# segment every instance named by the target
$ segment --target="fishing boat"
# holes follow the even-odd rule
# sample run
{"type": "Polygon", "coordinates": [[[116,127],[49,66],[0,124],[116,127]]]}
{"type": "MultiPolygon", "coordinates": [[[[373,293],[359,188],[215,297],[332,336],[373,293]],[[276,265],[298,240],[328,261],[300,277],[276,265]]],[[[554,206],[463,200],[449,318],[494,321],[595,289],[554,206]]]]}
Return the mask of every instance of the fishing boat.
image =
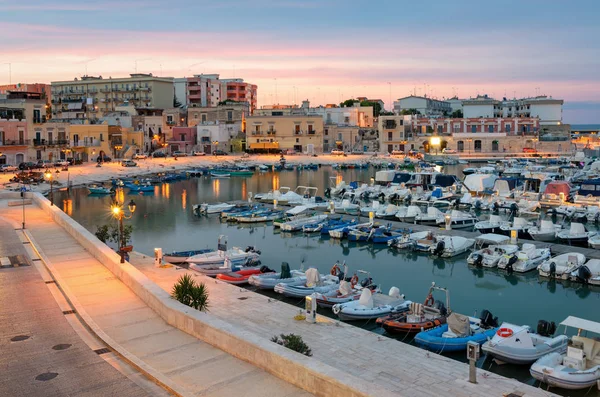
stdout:
{"type": "Polygon", "coordinates": [[[251,275],[268,274],[275,274],[275,272],[264,265],[259,268],[254,268],[244,269],[237,271],[226,273],[221,273],[216,276],[217,279],[234,285],[240,285],[247,284],[249,279],[251,275]]]}
{"type": "Polygon", "coordinates": [[[522,273],[534,270],[541,263],[549,258],[551,254],[549,248],[544,248],[538,249],[534,244],[525,243],[519,251],[511,255],[503,255],[498,262],[497,267],[503,270],[511,271],[522,273]]]}
{"type": "Polygon", "coordinates": [[[338,229],[352,226],[357,224],[357,221],[355,219],[349,220],[337,219],[330,219],[324,223],[320,231],[322,235],[329,235],[329,231],[338,229]]]}
{"type": "Polygon", "coordinates": [[[207,214],[222,213],[236,207],[234,204],[224,203],[219,203],[213,204],[204,203],[200,204],[197,204],[192,207],[194,213],[199,214],[207,214]]]}
{"type": "Polygon", "coordinates": [[[596,232],[588,232],[583,224],[574,222],[575,223],[571,223],[570,229],[562,231],[556,233],[557,238],[562,242],[571,245],[587,245],[588,239],[593,236],[597,234],[596,232]]]}
{"type": "Polygon", "coordinates": [[[125,184],[125,188],[126,186],[130,191],[131,192],[154,192],[155,188],[153,185],[149,184],[137,184],[139,185],[127,183],[129,184],[125,184]]]}
{"type": "Polygon", "coordinates": [[[170,253],[164,254],[162,258],[163,262],[174,264],[181,264],[186,263],[187,259],[195,255],[202,254],[213,251],[210,249],[201,249],[203,250],[179,251],[175,251],[170,253]]]}
{"type": "Polygon", "coordinates": [[[428,236],[432,236],[432,232],[428,231],[420,231],[422,232],[409,233],[405,233],[398,237],[392,239],[388,241],[388,246],[399,249],[407,249],[411,248],[415,245],[418,240],[427,239],[428,236]]]}
{"type": "Polygon", "coordinates": [[[431,246],[429,252],[434,255],[440,257],[447,257],[445,258],[456,256],[464,253],[468,251],[475,243],[474,239],[467,238],[460,236],[438,236],[436,244],[431,246]]]}
{"type": "Polygon", "coordinates": [[[299,270],[290,270],[289,264],[286,262],[282,262],[280,273],[273,273],[257,274],[249,276],[248,283],[260,289],[273,290],[276,285],[278,284],[299,285],[305,283],[306,279],[305,271],[299,270]]]}
{"type": "Polygon", "coordinates": [[[199,266],[204,266],[224,264],[226,258],[233,264],[248,264],[258,261],[260,257],[260,251],[256,249],[252,246],[248,246],[245,250],[235,247],[227,250],[227,236],[221,235],[218,240],[217,251],[212,251],[191,256],[185,262],[199,266]]]}
{"type": "Polygon", "coordinates": [[[538,272],[541,277],[555,278],[557,279],[566,280],[570,278],[570,274],[578,269],[585,263],[586,259],[584,254],[577,252],[570,252],[553,257],[541,263],[538,267],[538,272]]]}
{"type": "Polygon", "coordinates": [[[423,330],[427,330],[441,325],[446,323],[446,318],[450,312],[449,305],[449,294],[446,288],[437,287],[434,282],[430,288],[424,304],[413,302],[410,306],[408,311],[378,318],[375,322],[383,327],[386,332],[393,334],[402,333],[414,335],[423,330]],[[435,301],[432,294],[434,290],[443,291],[446,296],[446,306],[440,301],[435,301]]]}
{"type": "Polygon", "coordinates": [[[517,252],[519,248],[518,245],[507,244],[511,240],[507,236],[496,234],[486,234],[478,236],[475,240],[475,246],[476,250],[467,257],[467,263],[476,266],[482,266],[490,268],[496,267],[500,259],[505,255],[511,255],[517,252]]]}
{"type": "Polygon", "coordinates": [[[309,268],[306,272],[306,281],[302,284],[296,285],[292,285],[284,283],[279,283],[274,287],[274,291],[288,297],[299,298],[303,298],[314,293],[326,293],[336,289],[339,287],[339,278],[336,276],[328,275],[322,278],[317,269],[313,268],[309,268]]]}
{"type": "Polygon", "coordinates": [[[332,305],[332,312],[342,321],[351,321],[370,320],[394,313],[406,311],[412,302],[405,299],[405,295],[401,295],[397,287],[392,287],[387,295],[379,293],[374,294],[367,288],[362,291],[359,299],[344,303],[332,305]]]}
{"type": "Polygon", "coordinates": [[[349,241],[359,242],[357,241],[367,241],[371,237],[375,230],[386,227],[382,226],[377,226],[369,224],[369,225],[352,228],[349,231],[347,237],[349,241]]]}
{"type": "Polygon", "coordinates": [[[529,228],[528,232],[532,239],[536,241],[549,242],[555,241],[557,233],[561,230],[561,225],[556,225],[550,220],[541,220],[539,227],[537,226],[529,228]]]}
{"type": "Polygon", "coordinates": [[[406,234],[406,230],[402,229],[392,229],[390,224],[386,226],[373,229],[371,235],[367,239],[367,241],[371,241],[372,243],[377,245],[381,244],[385,244],[387,245],[389,241],[401,237],[406,234]]]}
{"type": "Polygon", "coordinates": [[[229,178],[231,177],[231,173],[230,172],[222,171],[212,171],[211,170],[210,175],[212,178],[229,178]]]}
{"type": "Polygon", "coordinates": [[[240,167],[229,171],[230,176],[250,176],[254,175],[254,171],[253,171],[246,167],[240,167]]]}
{"type": "Polygon", "coordinates": [[[262,172],[266,172],[270,170],[271,168],[272,170],[272,165],[271,167],[263,164],[259,165],[258,164],[258,169],[262,172]]]}
{"type": "Polygon", "coordinates": [[[366,223],[349,225],[334,229],[329,230],[329,235],[331,238],[338,239],[342,239],[347,238],[351,230],[356,229],[362,227],[371,227],[373,223],[370,222],[366,223]]]}
{"type": "Polygon", "coordinates": [[[540,320],[537,327],[537,333],[532,330],[528,325],[517,325],[507,322],[503,322],[494,336],[482,345],[482,351],[490,356],[496,361],[501,363],[520,364],[530,364],[546,354],[553,352],[565,352],[567,348],[568,337],[564,335],[553,337],[556,330],[556,325],[552,322],[540,320]]]}
{"type": "Polygon", "coordinates": [[[237,222],[242,223],[254,223],[269,222],[279,218],[283,215],[283,211],[275,211],[267,209],[265,210],[256,212],[247,216],[236,216],[237,222]]]}
{"type": "Polygon", "coordinates": [[[110,194],[112,193],[111,189],[104,187],[100,185],[92,184],[93,185],[88,185],[87,188],[89,192],[89,194],[94,195],[103,195],[110,194]]]}
{"type": "Polygon", "coordinates": [[[474,342],[480,344],[484,343],[495,335],[498,329],[498,325],[497,318],[492,315],[488,310],[483,310],[481,318],[475,318],[455,313],[451,313],[447,319],[447,323],[431,329],[419,332],[415,337],[414,341],[419,346],[438,353],[461,351],[466,351],[468,342],[474,342]]]}
{"type": "Polygon", "coordinates": [[[574,390],[590,388],[597,385],[600,380],[600,341],[598,337],[600,333],[600,323],[570,316],[559,325],[577,329],[577,335],[573,336],[566,352],[552,352],[540,358],[531,366],[530,371],[532,377],[550,386],[574,390]],[[595,334],[596,338],[589,336],[588,333],[595,334]]]}

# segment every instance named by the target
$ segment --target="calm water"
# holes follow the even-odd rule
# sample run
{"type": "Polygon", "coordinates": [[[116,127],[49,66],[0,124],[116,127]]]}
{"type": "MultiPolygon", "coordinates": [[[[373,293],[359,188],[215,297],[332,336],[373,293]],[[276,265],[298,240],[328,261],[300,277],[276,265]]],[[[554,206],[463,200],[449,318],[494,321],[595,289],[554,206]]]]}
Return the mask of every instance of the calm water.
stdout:
{"type": "MultiPolygon", "coordinates": [[[[262,262],[272,268],[278,269],[282,261],[288,261],[293,268],[299,267],[303,259],[306,266],[313,266],[326,273],[335,261],[346,261],[351,272],[360,269],[368,271],[385,292],[396,285],[407,298],[416,301],[423,300],[432,281],[450,290],[450,305],[455,312],[472,315],[486,308],[501,320],[536,326],[539,319],[559,322],[571,314],[600,322],[600,288],[591,288],[577,284],[563,284],[539,280],[536,271],[523,275],[508,275],[494,270],[468,268],[464,255],[448,260],[430,258],[426,255],[409,252],[398,252],[366,244],[342,242],[318,237],[283,233],[269,225],[239,226],[220,222],[217,215],[198,217],[192,215],[192,205],[204,202],[217,202],[244,199],[248,192],[258,193],[285,186],[293,188],[299,185],[319,187],[319,196],[329,184],[329,177],[340,177],[347,182],[356,180],[368,182],[377,170],[336,170],[324,165],[319,171],[289,171],[261,173],[248,178],[214,179],[204,177],[156,186],[155,194],[125,196],[126,201],[133,197],[137,204],[137,209],[132,219],[126,222],[134,226],[133,241],[134,249],[152,256],[155,247],[161,247],[164,252],[214,247],[220,234],[228,235],[229,246],[242,246],[252,245],[262,250],[262,262]]],[[[70,194],[72,206],[65,211],[92,232],[100,225],[112,222],[109,211],[111,197],[88,196],[85,188],[73,190],[70,194]]],[[[527,369],[507,365],[491,367],[494,371],[531,383],[527,369]]],[[[65,191],[56,196],[59,202],[68,197],[65,191]]],[[[382,333],[371,324],[361,324],[366,328],[382,333]]],[[[488,361],[482,364],[486,369],[491,365],[488,361]]],[[[600,395],[592,390],[587,396],[600,395]]],[[[455,166],[451,173],[457,173],[459,168],[455,166]]],[[[464,359],[462,352],[457,358],[464,359]]]]}

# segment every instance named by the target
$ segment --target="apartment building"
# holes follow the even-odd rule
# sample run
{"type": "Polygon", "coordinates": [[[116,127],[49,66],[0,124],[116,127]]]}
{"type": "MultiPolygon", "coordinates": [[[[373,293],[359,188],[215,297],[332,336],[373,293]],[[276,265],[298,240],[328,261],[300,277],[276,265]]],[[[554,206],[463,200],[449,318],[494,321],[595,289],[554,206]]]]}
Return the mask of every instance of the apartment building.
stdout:
{"type": "Polygon", "coordinates": [[[258,151],[273,150],[291,150],[304,153],[318,153],[323,152],[324,126],[322,117],[317,115],[290,115],[286,116],[251,116],[246,119],[247,130],[246,135],[247,149],[258,151]]]}
{"type": "Polygon", "coordinates": [[[136,73],[124,78],[108,78],[89,76],[84,76],[80,79],[76,78],[71,81],[57,81],[51,83],[51,91],[52,119],[68,122],[72,124],[88,122],[95,122],[106,113],[115,111],[117,107],[130,105],[136,108],[166,108],[173,107],[174,95],[173,78],[167,77],[156,77],[151,74],[136,73]]]}
{"type": "Polygon", "coordinates": [[[14,84],[10,84],[0,85],[0,95],[7,95],[11,92],[19,92],[34,93],[41,94],[42,99],[49,101],[51,95],[50,85],[42,83],[18,83],[14,84]]]}
{"type": "Polygon", "coordinates": [[[216,107],[221,102],[228,100],[238,102],[244,102],[248,104],[251,113],[257,108],[257,86],[246,82],[242,79],[220,79],[219,74],[201,74],[187,78],[186,85],[186,94],[185,103],[189,107],[216,107]]]}
{"type": "Polygon", "coordinates": [[[413,141],[411,119],[413,118],[409,115],[383,115],[378,118],[378,130],[380,145],[380,151],[390,153],[397,151],[406,152],[409,150],[414,149],[414,143],[412,146],[408,143],[413,141]]]}
{"type": "Polygon", "coordinates": [[[427,116],[441,116],[450,114],[452,111],[452,107],[450,103],[446,101],[442,101],[430,98],[426,96],[419,96],[411,95],[406,97],[401,98],[394,102],[394,112],[400,114],[403,110],[416,109],[421,114],[427,116]]]}
{"type": "Polygon", "coordinates": [[[197,128],[197,141],[199,149],[207,153],[211,153],[215,150],[236,151],[235,146],[240,146],[236,149],[241,149],[245,138],[246,120],[250,111],[250,105],[246,102],[237,102],[219,105],[215,107],[192,108],[188,108],[188,126],[197,128]],[[233,145],[238,141],[239,145],[233,145]]]}
{"type": "Polygon", "coordinates": [[[513,118],[538,118],[541,125],[560,125],[562,122],[562,108],[564,101],[560,99],[556,99],[546,96],[539,96],[530,98],[497,100],[484,95],[480,95],[475,98],[464,100],[462,102],[464,118],[492,118],[496,117],[513,118]]]}
{"type": "Polygon", "coordinates": [[[103,124],[84,124],[72,125],[70,129],[70,137],[71,135],[70,147],[74,159],[84,161],[97,161],[98,157],[108,156],[114,159],[127,157],[134,152],[131,147],[142,147],[144,138],[142,131],[136,131],[130,128],[105,123],[103,124]]]}

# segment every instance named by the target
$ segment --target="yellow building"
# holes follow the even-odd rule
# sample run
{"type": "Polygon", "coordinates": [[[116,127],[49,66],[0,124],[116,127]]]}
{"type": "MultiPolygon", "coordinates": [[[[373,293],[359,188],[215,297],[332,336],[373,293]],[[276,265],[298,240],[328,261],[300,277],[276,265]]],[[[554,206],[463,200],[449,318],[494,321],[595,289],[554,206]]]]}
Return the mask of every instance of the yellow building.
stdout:
{"type": "Polygon", "coordinates": [[[249,150],[266,150],[270,149],[289,150],[305,153],[321,153],[323,150],[323,117],[315,115],[314,116],[298,115],[289,115],[287,116],[251,116],[246,119],[246,145],[249,150]]]}
{"type": "Polygon", "coordinates": [[[123,158],[125,153],[132,147],[143,145],[143,131],[135,131],[130,128],[125,128],[118,126],[111,126],[107,124],[84,124],[80,125],[71,125],[70,130],[70,134],[71,140],[70,145],[74,159],[85,161],[97,161],[98,157],[103,156],[111,157],[113,159],[123,158]]]}
{"type": "Polygon", "coordinates": [[[173,78],[167,77],[156,77],[151,74],[145,74],[137,73],[125,78],[108,78],[87,76],[69,81],[57,81],[51,83],[51,102],[53,118],[73,123],[83,123],[87,120],[94,120],[102,117],[105,113],[115,111],[116,107],[130,105],[136,108],[173,108],[174,93],[173,78]]]}

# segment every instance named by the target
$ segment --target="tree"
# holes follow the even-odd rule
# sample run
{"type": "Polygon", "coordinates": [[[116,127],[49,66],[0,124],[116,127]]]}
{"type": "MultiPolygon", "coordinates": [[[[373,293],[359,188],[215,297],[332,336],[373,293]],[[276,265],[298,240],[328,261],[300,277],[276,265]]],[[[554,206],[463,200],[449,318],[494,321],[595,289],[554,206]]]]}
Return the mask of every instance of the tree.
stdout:
{"type": "Polygon", "coordinates": [[[218,106],[230,104],[234,104],[239,102],[231,99],[226,99],[226,100],[218,102],[218,106]]]}
{"type": "MultiPolygon", "coordinates": [[[[106,244],[110,242],[119,243],[119,227],[116,225],[102,225],[97,227],[97,231],[95,232],[95,236],[101,241],[106,244]]],[[[124,225],[123,232],[123,241],[126,246],[131,240],[131,237],[133,229],[132,225],[124,225]]]]}
{"type": "Polygon", "coordinates": [[[414,108],[409,108],[411,109],[404,109],[399,113],[402,115],[421,115],[420,111],[414,108]]]}
{"type": "Polygon", "coordinates": [[[356,99],[348,99],[340,103],[340,107],[353,107],[354,103],[360,102],[356,99]]]}
{"type": "Polygon", "coordinates": [[[463,118],[463,113],[461,109],[459,109],[452,112],[450,116],[453,118],[463,118]]]}
{"type": "Polygon", "coordinates": [[[380,103],[378,102],[364,101],[360,103],[360,105],[366,107],[370,106],[373,107],[373,117],[377,117],[381,112],[382,109],[380,103]]]}
{"type": "Polygon", "coordinates": [[[174,96],[173,103],[173,107],[177,108],[181,108],[182,106],[182,105],[178,100],[176,96],[174,96]]]}

